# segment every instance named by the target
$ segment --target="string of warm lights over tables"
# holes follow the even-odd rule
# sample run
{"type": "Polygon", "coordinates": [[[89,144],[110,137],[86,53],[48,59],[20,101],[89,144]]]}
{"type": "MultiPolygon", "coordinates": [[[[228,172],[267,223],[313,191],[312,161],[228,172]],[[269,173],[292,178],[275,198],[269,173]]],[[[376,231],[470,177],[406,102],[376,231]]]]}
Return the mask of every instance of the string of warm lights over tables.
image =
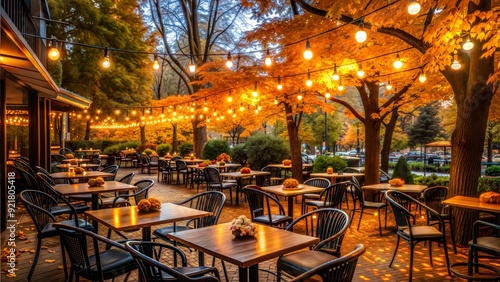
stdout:
{"type": "MultiPolygon", "coordinates": [[[[257,114],[261,109],[261,102],[258,98],[258,81],[222,91],[211,93],[202,97],[192,96],[190,101],[185,101],[165,106],[125,108],[126,114],[125,121],[130,123],[126,125],[117,124],[115,119],[108,114],[107,118],[100,119],[102,121],[100,125],[92,125],[93,128],[106,128],[113,127],[120,128],[169,121],[195,118],[195,112],[208,112],[207,97],[220,95],[229,91],[228,102],[232,103],[232,91],[248,88],[253,84],[252,99],[246,108],[250,111],[250,106],[254,107],[257,114]],[[143,113],[138,122],[130,121],[129,110],[133,117],[137,115],[137,108],[142,109],[143,113]],[[153,108],[161,108],[162,112],[159,118],[153,119],[153,108]],[[182,104],[186,104],[187,114],[178,114],[176,110],[182,110],[182,104]],[[165,118],[164,112],[166,106],[167,111],[172,114],[172,118],[165,118]],[[205,100],[203,107],[197,104],[201,98],[205,100]],[[150,114],[147,120],[145,114],[148,107],[150,114]]],[[[340,65],[334,63],[333,67],[312,70],[308,69],[308,72],[282,75],[275,77],[266,77],[266,79],[277,79],[277,90],[283,90],[282,78],[306,75],[306,87],[310,88],[313,84],[310,74],[329,70],[333,70],[332,79],[338,83],[337,89],[342,92],[345,88],[342,82],[342,77],[355,77],[351,75],[340,75],[337,69],[349,65],[358,65],[356,76],[361,79],[366,76],[361,63],[375,59],[396,54],[392,65],[398,72],[382,75],[377,73],[377,77],[386,77],[385,88],[390,91],[393,86],[391,75],[410,71],[419,70],[419,81],[423,83],[426,79],[423,66],[401,71],[403,64],[400,53],[414,48],[412,47],[340,65]]],[[[305,41],[305,50],[303,55],[306,60],[312,59],[313,55],[309,39],[323,35],[348,25],[359,23],[359,27],[354,37],[359,44],[367,40],[367,33],[364,28],[364,18],[389,7],[401,1],[396,0],[367,13],[353,20],[342,15],[344,24],[337,22],[337,26],[316,34],[312,35],[307,38],[284,44],[276,47],[237,53],[232,53],[237,56],[256,53],[263,53],[264,62],[265,66],[272,66],[271,50],[279,50],[305,41]]],[[[158,52],[153,53],[140,51],[125,50],[60,40],[55,38],[49,39],[38,36],[33,36],[48,40],[50,48],[48,55],[51,60],[57,60],[61,57],[58,48],[58,43],[70,44],[92,48],[102,49],[105,53],[101,62],[103,68],[111,67],[110,52],[120,52],[153,55],[153,68],[158,70],[160,66],[158,60],[163,55],[186,56],[186,54],[169,54],[158,52]]],[[[407,12],[411,15],[417,15],[421,8],[417,0],[408,0],[407,12]]],[[[193,75],[197,72],[194,58],[196,55],[190,54],[188,69],[193,75]]],[[[460,69],[461,65],[458,59],[457,50],[454,51],[451,68],[455,70],[460,69]]],[[[90,119],[92,123],[99,121],[99,116],[101,110],[97,109],[96,117],[92,119],[85,109],[84,115],[79,114],[75,117],[80,118],[86,114],[85,118],[90,119]]],[[[231,52],[228,51],[225,66],[230,70],[234,66],[231,52]]],[[[462,47],[466,51],[470,50],[475,46],[470,40],[470,34],[467,38],[462,47]]],[[[217,120],[224,119],[224,114],[216,111],[212,113],[217,120]]],[[[203,56],[226,56],[226,54],[203,54],[203,56]]],[[[236,114],[231,105],[228,111],[235,118],[236,114]]],[[[297,96],[298,100],[302,100],[303,96],[299,88],[297,96]]],[[[200,114],[200,118],[209,122],[209,117],[200,114]]],[[[241,101],[239,111],[245,111],[245,107],[241,101]]],[[[278,95],[273,104],[279,104],[278,95]]],[[[116,110],[115,114],[119,115],[120,110],[116,110]]]]}

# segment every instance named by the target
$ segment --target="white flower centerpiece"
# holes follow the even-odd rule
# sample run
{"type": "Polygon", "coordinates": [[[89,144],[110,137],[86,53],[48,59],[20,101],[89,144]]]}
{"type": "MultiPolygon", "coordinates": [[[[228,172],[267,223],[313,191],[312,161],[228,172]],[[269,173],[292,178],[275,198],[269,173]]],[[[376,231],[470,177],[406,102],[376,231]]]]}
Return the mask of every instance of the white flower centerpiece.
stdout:
{"type": "Polygon", "coordinates": [[[250,219],[243,215],[242,215],[237,218],[238,219],[233,219],[230,229],[231,230],[234,237],[235,238],[251,237],[255,235],[256,233],[256,227],[254,223],[252,223],[250,219]]]}

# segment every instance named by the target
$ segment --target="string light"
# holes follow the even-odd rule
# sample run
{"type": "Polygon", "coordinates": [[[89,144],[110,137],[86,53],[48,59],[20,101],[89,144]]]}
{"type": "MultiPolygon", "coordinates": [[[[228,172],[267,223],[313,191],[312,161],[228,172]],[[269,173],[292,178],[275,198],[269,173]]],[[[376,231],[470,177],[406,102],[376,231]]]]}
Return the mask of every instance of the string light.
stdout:
{"type": "Polygon", "coordinates": [[[227,100],[230,104],[233,100],[232,95],[230,90],[229,95],[227,98],[227,100]]]}
{"type": "Polygon", "coordinates": [[[360,63],[359,68],[357,72],[357,76],[360,78],[362,78],[365,74],[365,73],[362,68],[362,66],[360,63]]]}
{"type": "Polygon", "coordinates": [[[325,98],[326,100],[330,99],[331,95],[329,92],[326,92],[325,94],[325,98]]]}
{"type": "Polygon", "coordinates": [[[400,69],[403,65],[402,61],[400,59],[399,53],[397,53],[396,58],[396,59],[393,64],[393,65],[396,69],[400,69]]]}
{"type": "Polygon", "coordinates": [[[390,79],[390,77],[389,77],[386,87],[387,90],[391,90],[393,86],[392,85],[390,79]]]}
{"type": "Polygon", "coordinates": [[[310,60],[313,56],[313,52],[312,54],[310,43],[308,38],[306,41],[306,48],[303,54],[303,55],[306,60],[310,60]]]}
{"type": "Polygon", "coordinates": [[[266,53],[265,61],[265,65],[267,66],[271,66],[272,64],[272,60],[271,58],[269,48],[266,53]]]}
{"type": "Polygon", "coordinates": [[[158,70],[160,66],[158,60],[158,56],[156,53],[154,56],[153,68],[156,70],[158,70]]]}
{"type": "Polygon", "coordinates": [[[358,43],[362,43],[366,41],[367,37],[367,34],[365,30],[364,29],[364,25],[362,20],[360,20],[359,28],[355,35],[356,40],[358,43]]]}
{"type": "Polygon", "coordinates": [[[274,104],[277,105],[278,105],[279,101],[278,102],[278,97],[277,95],[274,101],[274,104]]]}
{"type": "Polygon", "coordinates": [[[193,74],[196,72],[196,66],[194,62],[193,57],[192,58],[191,56],[189,65],[188,67],[190,72],[193,74]]]}
{"type": "Polygon", "coordinates": [[[252,96],[256,98],[258,96],[257,87],[257,82],[255,82],[254,89],[253,93],[252,91],[252,96]]]}
{"type": "Polygon", "coordinates": [[[474,43],[472,42],[471,41],[469,36],[468,36],[465,43],[463,44],[462,48],[467,51],[471,50],[474,46],[474,43]]]}
{"type": "Polygon", "coordinates": [[[108,68],[110,67],[110,63],[109,52],[108,47],[105,47],[104,52],[104,58],[102,64],[102,65],[104,68],[108,68]]]}
{"type": "Polygon", "coordinates": [[[282,90],[283,88],[283,86],[281,82],[281,78],[282,77],[278,76],[278,81],[277,88],[278,90],[282,90]]]}
{"type": "Polygon", "coordinates": [[[301,94],[301,90],[299,87],[297,99],[300,101],[303,99],[302,92],[301,94]]]}
{"type": "Polygon", "coordinates": [[[424,72],[422,71],[421,71],[419,76],[419,80],[422,84],[423,83],[426,81],[426,76],[424,72]]]}
{"type": "Polygon", "coordinates": [[[240,108],[239,109],[240,111],[244,111],[244,108],[242,103],[240,103],[240,108]]]}
{"type": "Polygon", "coordinates": [[[228,68],[232,68],[233,66],[232,57],[231,59],[231,54],[229,51],[227,56],[226,67],[228,68]]]}
{"type": "Polygon", "coordinates": [[[343,91],[344,90],[344,86],[343,86],[341,78],[339,80],[338,90],[341,91],[343,91]]]}
{"type": "Polygon", "coordinates": [[[409,3],[407,7],[407,10],[410,15],[415,15],[419,13],[421,9],[421,7],[419,3],[415,0],[409,0],[409,3]]]}
{"type": "Polygon", "coordinates": [[[461,67],[461,65],[458,60],[457,52],[455,49],[454,60],[452,64],[451,63],[451,68],[455,70],[459,70],[461,67]]]}
{"type": "Polygon", "coordinates": [[[51,49],[49,51],[48,55],[51,60],[58,60],[60,56],[60,53],[57,47],[57,41],[54,39],[51,41],[48,42],[51,43],[51,49]]]}
{"type": "Polygon", "coordinates": [[[308,68],[307,78],[306,83],[307,87],[311,87],[312,85],[312,81],[310,76],[310,72],[308,68]]]}
{"type": "Polygon", "coordinates": [[[334,65],[334,70],[332,78],[334,81],[338,81],[339,79],[339,75],[338,75],[336,63],[334,65]]]}

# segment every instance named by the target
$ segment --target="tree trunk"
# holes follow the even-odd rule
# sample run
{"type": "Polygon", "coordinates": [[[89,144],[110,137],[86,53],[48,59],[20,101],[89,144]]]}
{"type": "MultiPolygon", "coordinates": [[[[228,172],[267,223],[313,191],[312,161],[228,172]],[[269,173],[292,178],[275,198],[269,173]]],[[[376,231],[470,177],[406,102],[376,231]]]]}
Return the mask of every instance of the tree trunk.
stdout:
{"type": "Polygon", "coordinates": [[[206,126],[199,126],[197,125],[201,122],[196,118],[195,118],[192,123],[193,129],[193,138],[194,152],[196,156],[201,156],[202,154],[203,145],[206,143],[207,139],[207,135],[206,126]]]}
{"type": "Polygon", "coordinates": [[[142,125],[140,127],[140,132],[141,144],[144,145],[147,143],[146,138],[146,134],[145,127],[146,126],[142,125]]]}
{"type": "Polygon", "coordinates": [[[90,140],[90,120],[87,119],[86,123],[86,127],[84,140],[90,140]]]}
{"type": "Polygon", "coordinates": [[[385,126],[385,130],[384,139],[381,152],[381,169],[386,172],[388,172],[389,166],[389,157],[391,146],[393,133],[396,126],[399,115],[398,114],[398,108],[394,108],[392,111],[390,120],[389,121],[385,126]]]}
{"type": "Polygon", "coordinates": [[[302,167],[302,163],[301,150],[298,131],[299,131],[299,125],[297,125],[292,109],[292,106],[284,102],[286,117],[287,127],[290,145],[291,158],[292,164],[292,177],[297,180],[301,183],[303,183],[302,167]]]}
{"type": "Polygon", "coordinates": [[[379,172],[380,162],[379,158],[380,146],[380,121],[368,117],[365,121],[364,125],[365,127],[365,184],[369,185],[379,183],[379,172]]]}
{"type": "Polygon", "coordinates": [[[172,124],[173,128],[172,139],[172,150],[173,152],[177,152],[177,147],[178,143],[177,138],[177,124],[172,124]]]}

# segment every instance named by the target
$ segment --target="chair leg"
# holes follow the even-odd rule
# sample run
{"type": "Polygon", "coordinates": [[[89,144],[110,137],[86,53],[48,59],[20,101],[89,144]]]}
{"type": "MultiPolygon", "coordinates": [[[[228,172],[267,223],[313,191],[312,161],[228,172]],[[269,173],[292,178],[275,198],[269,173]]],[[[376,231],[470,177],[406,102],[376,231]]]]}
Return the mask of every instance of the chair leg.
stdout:
{"type": "Polygon", "coordinates": [[[394,260],[399,246],[400,241],[400,237],[398,234],[397,241],[397,242],[395,250],[389,266],[390,267],[392,267],[392,264],[394,260]]]}
{"type": "Polygon", "coordinates": [[[381,223],[380,212],[380,208],[378,208],[377,211],[378,216],[379,228],[379,233],[381,237],[382,235],[381,223]]]}
{"type": "Polygon", "coordinates": [[[414,246],[413,242],[410,242],[410,258],[409,275],[409,281],[411,282],[412,280],[413,264],[413,260],[414,250],[415,244],[414,246]]]}
{"type": "Polygon", "coordinates": [[[364,210],[365,209],[361,208],[360,217],[359,221],[358,222],[357,230],[359,231],[359,229],[362,218],[364,210]]]}
{"type": "Polygon", "coordinates": [[[33,263],[31,267],[30,272],[29,272],[27,280],[30,281],[35,269],[40,253],[41,249],[42,239],[40,238],[38,238],[37,247],[34,259],[33,258],[33,263]]]}
{"type": "Polygon", "coordinates": [[[355,213],[356,209],[355,211],[355,207],[354,206],[353,210],[349,211],[351,212],[351,220],[349,224],[349,228],[351,228],[352,222],[354,221],[355,213]]]}
{"type": "MultiPolygon", "coordinates": [[[[230,200],[230,204],[233,205],[232,189],[232,188],[233,187],[229,188],[230,200]]],[[[238,194],[237,190],[236,193],[237,194],[238,194]]]]}
{"type": "Polygon", "coordinates": [[[451,217],[450,216],[449,225],[450,223],[451,238],[453,246],[454,252],[454,254],[457,254],[456,244],[455,241],[454,228],[451,217]]]}
{"type": "Polygon", "coordinates": [[[450,263],[449,259],[448,250],[446,239],[444,236],[442,240],[443,241],[444,247],[445,256],[447,271],[448,271],[448,275],[451,276],[451,272],[449,268],[450,267],[450,263]]]}

